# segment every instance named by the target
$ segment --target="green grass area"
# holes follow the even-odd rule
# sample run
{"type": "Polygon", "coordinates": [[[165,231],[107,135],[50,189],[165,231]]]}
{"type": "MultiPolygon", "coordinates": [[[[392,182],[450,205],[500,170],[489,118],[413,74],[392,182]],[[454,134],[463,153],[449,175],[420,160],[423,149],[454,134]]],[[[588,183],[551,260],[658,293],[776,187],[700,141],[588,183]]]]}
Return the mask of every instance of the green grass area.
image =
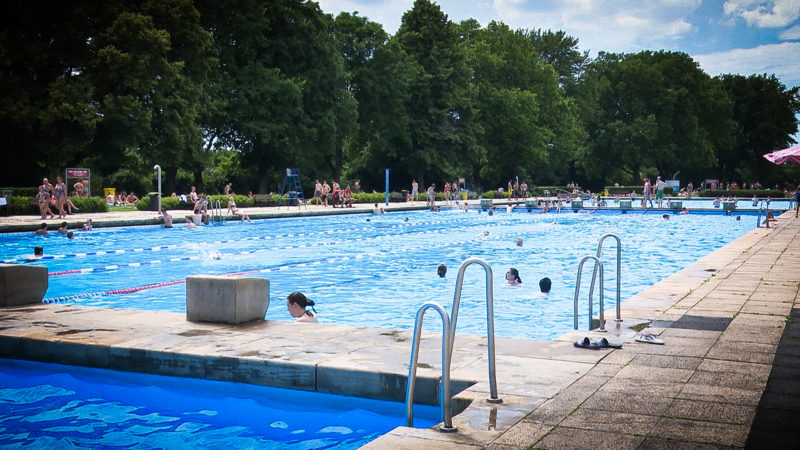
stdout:
{"type": "Polygon", "coordinates": [[[131,211],[135,211],[137,210],[136,205],[124,205],[120,206],[108,206],[108,211],[110,212],[131,211]]]}

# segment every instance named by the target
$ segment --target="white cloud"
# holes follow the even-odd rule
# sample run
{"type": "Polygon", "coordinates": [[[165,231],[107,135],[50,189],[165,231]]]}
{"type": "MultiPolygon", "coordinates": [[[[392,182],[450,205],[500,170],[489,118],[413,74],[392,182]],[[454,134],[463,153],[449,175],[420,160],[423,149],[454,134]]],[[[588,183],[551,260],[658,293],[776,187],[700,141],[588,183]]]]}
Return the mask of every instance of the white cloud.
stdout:
{"type": "Polygon", "coordinates": [[[710,75],[714,76],[722,74],[740,74],[746,76],[754,74],[775,74],[787,88],[800,85],[800,60],[796,57],[800,52],[800,42],[783,42],[783,43],[764,45],[748,49],[734,49],[729,51],[713,53],[702,55],[693,55],[693,59],[698,62],[703,70],[710,75]]]}
{"type": "Polygon", "coordinates": [[[538,28],[560,30],[578,38],[582,48],[594,52],[601,50],[615,52],[633,52],[645,49],[660,49],[689,32],[692,28],[689,18],[701,4],[701,0],[650,0],[626,3],[622,8],[618,2],[611,0],[573,0],[536,2],[515,0],[494,0],[494,11],[506,23],[513,28],[538,28]]]}
{"type": "Polygon", "coordinates": [[[800,39],[800,25],[796,25],[793,27],[788,29],[781,32],[778,37],[783,40],[791,40],[800,39]]]}
{"type": "Polygon", "coordinates": [[[800,0],[777,0],[765,2],[760,0],[727,0],[724,4],[723,9],[726,15],[732,17],[739,17],[746,21],[749,25],[754,25],[758,28],[787,26],[800,17],[800,0]]]}
{"type": "Polygon", "coordinates": [[[395,33],[399,27],[402,19],[402,15],[413,7],[413,0],[377,0],[373,1],[355,0],[316,0],[322,10],[335,16],[341,11],[350,12],[358,11],[359,16],[365,17],[374,22],[381,23],[385,31],[391,34],[395,33]]]}

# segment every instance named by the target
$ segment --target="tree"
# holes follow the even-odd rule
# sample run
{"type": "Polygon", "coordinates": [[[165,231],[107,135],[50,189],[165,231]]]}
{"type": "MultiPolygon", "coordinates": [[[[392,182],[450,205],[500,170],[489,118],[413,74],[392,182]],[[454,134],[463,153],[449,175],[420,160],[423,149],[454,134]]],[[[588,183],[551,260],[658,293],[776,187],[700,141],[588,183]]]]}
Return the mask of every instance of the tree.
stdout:
{"type": "Polygon", "coordinates": [[[398,163],[404,167],[424,186],[426,177],[437,179],[449,176],[455,176],[460,154],[475,142],[469,91],[470,70],[466,62],[465,50],[459,41],[458,29],[436,5],[427,0],[416,0],[412,9],[403,14],[401,26],[394,38],[417,68],[414,75],[409,98],[404,108],[409,118],[411,147],[407,152],[398,155],[398,163]]]}
{"type": "Polygon", "coordinates": [[[736,123],[736,129],[731,147],[720,149],[718,160],[721,179],[755,182],[759,181],[769,186],[786,180],[784,170],[768,161],[761,155],[780,149],[788,147],[795,142],[791,135],[798,132],[796,115],[800,112],[800,87],[787,88],[773,75],[762,74],[745,77],[740,75],[725,75],[721,77],[722,86],[733,103],[733,119],[736,123]]]}
{"type": "Polygon", "coordinates": [[[718,83],[700,70],[688,55],[682,53],[645,51],[636,54],[626,55],[601,54],[589,67],[577,90],[583,118],[590,139],[589,145],[579,160],[588,178],[601,185],[607,184],[609,175],[617,176],[620,169],[629,177],[626,181],[639,184],[645,170],[668,176],[682,169],[691,177],[699,177],[713,167],[715,152],[729,143],[732,131],[730,103],[718,83]]]}
{"type": "MultiPolygon", "coordinates": [[[[581,129],[577,125],[575,108],[559,85],[557,75],[552,66],[542,59],[539,52],[524,31],[513,31],[505,24],[492,22],[484,29],[462,31],[463,35],[468,36],[469,61],[474,71],[473,82],[479,130],[478,147],[483,150],[483,155],[472,155],[473,177],[495,186],[505,184],[509,177],[517,176],[528,182],[540,183],[554,180],[555,175],[552,168],[562,165],[574,151],[573,142],[568,136],[580,136],[581,129]]],[[[461,25],[471,27],[468,22],[461,25]]]]}

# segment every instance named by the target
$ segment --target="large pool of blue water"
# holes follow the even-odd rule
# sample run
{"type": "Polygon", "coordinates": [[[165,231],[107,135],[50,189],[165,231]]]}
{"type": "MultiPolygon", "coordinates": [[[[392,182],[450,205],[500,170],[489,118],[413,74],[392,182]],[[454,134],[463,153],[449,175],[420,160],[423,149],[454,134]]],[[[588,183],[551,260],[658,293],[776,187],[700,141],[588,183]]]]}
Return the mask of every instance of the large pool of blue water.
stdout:
{"type": "MultiPolygon", "coordinates": [[[[357,448],[398,426],[405,425],[405,404],[234,383],[228,383],[10,360],[0,359],[0,447],[9,448],[295,448],[305,449],[340,448],[346,449],[357,448]]],[[[439,408],[417,404],[414,409],[415,427],[427,427],[439,422],[439,408]]]]}
{"type": "MultiPolygon", "coordinates": [[[[449,310],[452,303],[458,266],[470,256],[484,259],[493,269],[495,330],[496,336],[553,339],[573,328],[573,302],[578,265],[583,256],[595,254],[600,237],[606,233],[616,233],[622,240],[621,299],[626,299],[755,228],[757,216],[742,213],[672,214],[637,209],[624,214],[614,211],[542,213],[517,208],[510,213],[501,208],[494,214],[448,210],[440,212],[422,211],[369,215],[361,214],[261,220],[250,223],[233,222],[190,229],[181,223],[170,229],[152,226],[95,229],[90,232],[79,232],[72,241],[56,233],[41,237],[30,233],[13,233],[0,236],[3,261],[46,266],[50,275],[45,301],[106,307],[185,312],[185,277],[203,274],[263,277],[270,279],[270,303],[267,320],[292,320],[285,307],[286,295],[299,290],[315,301],[319,319],[323,323],[413,330],[415,312],[425,301],[439,301],[449,310]],[[511,267],[518,268],[523,284],[514,286],[505,285],[504,273],[511,267]],[[548,276],[553,284],[550,296],[539,296],[538,280],[548,276]],[[45,259],[26,261],[35,246],[44,246],[45,259]],[[437,276],[437,266],[444,263],[449,269],[445,278],[437,276]]],[[[458,333],[485,334],[485,271],[475,264],[467,269],[458,320],[458,333]]],[[[616,299],[616,244],[610,238],[603,243],[606,308],[616,299]]],[[[580,324],[586,323],[589,272],[582,278],[580,324]]],[[[432,320],[430,330],[438,330],[432,320]]]]}

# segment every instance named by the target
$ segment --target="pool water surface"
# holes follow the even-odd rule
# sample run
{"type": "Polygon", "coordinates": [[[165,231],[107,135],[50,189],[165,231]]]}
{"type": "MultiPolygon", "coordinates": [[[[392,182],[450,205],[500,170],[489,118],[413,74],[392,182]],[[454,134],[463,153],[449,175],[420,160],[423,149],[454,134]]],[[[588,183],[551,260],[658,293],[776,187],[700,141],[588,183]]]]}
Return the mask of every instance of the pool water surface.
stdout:
{"type": "MultiPolygon", "coordinates": [[[[543,213],[520,208],[508,213],[502,208],[493,214],[453,210],[349,215],[261,220],[250,223],[233,222],[190,229],[179,223],[172,230],[154,226],[97,229],[78,233],[73,241],[55,233],[43,237],[27,233],[3,234],[1,260],[46,266],[51,275],[45,301],[133,309],[185,312],[185,277],[192,275],[237,275],[269,278],[270,302],[267,320],[292,320],[285,307],[286,295],[299,290],[315,301],[319,319],[322,323],[412,330],[416,311],[425,301],[438,301],[450,310],[458,267],[471,256],[485,260],[493,269],[495,330],[496,336],[553,339],[573,329],[573,301],[578,264],[585,255],[595,255],[600,237],[607,232],[617,234],[622,240],[622,297],[623,301],[756,227],[756,216],[743,213],[671,214],[665,219],[662,212],[635,210],[622,214],[617,211],[543,213]],[[523,284],[506,286],[504,276],[510,266],[519,269],[523,284]],[[538,280],[548,276],[554,285],[548,297],[539,294],[538,280]],[[24,261],[37,244],[45,248],[45,259],[29,262],[24,261]],[[445,264],[449,271],[444,279],[436,275],[438,264],[445,264]],[[518,237],[524,241],[521,247],[514,243],[518,237]]],[[[485,335],[485,272],[475,264],[467,269],[458,320],[458,333],[485,335]]],[[[606,308],[616,299],[616,243],[608,238],[603,245],[606,308]]],[[[580,324],[585,324],[591,268],[587,263],[581,291],[580,324]]],[[[427,321],[425,329],[439,330],[434,321],[427,321]]]]}
{"type": "MultiPolygon", "coordinates": [[[[355,449],[405,423],[405,405],[400,403],[242,384],[123,372],[4,359],[0,360],[0,448],[294,448],[311,449],[332,448],[355,449]]],[[[417,404],[414,410],[416,427],[430,427],[439,421],[440,408],[417,404]]]]}

